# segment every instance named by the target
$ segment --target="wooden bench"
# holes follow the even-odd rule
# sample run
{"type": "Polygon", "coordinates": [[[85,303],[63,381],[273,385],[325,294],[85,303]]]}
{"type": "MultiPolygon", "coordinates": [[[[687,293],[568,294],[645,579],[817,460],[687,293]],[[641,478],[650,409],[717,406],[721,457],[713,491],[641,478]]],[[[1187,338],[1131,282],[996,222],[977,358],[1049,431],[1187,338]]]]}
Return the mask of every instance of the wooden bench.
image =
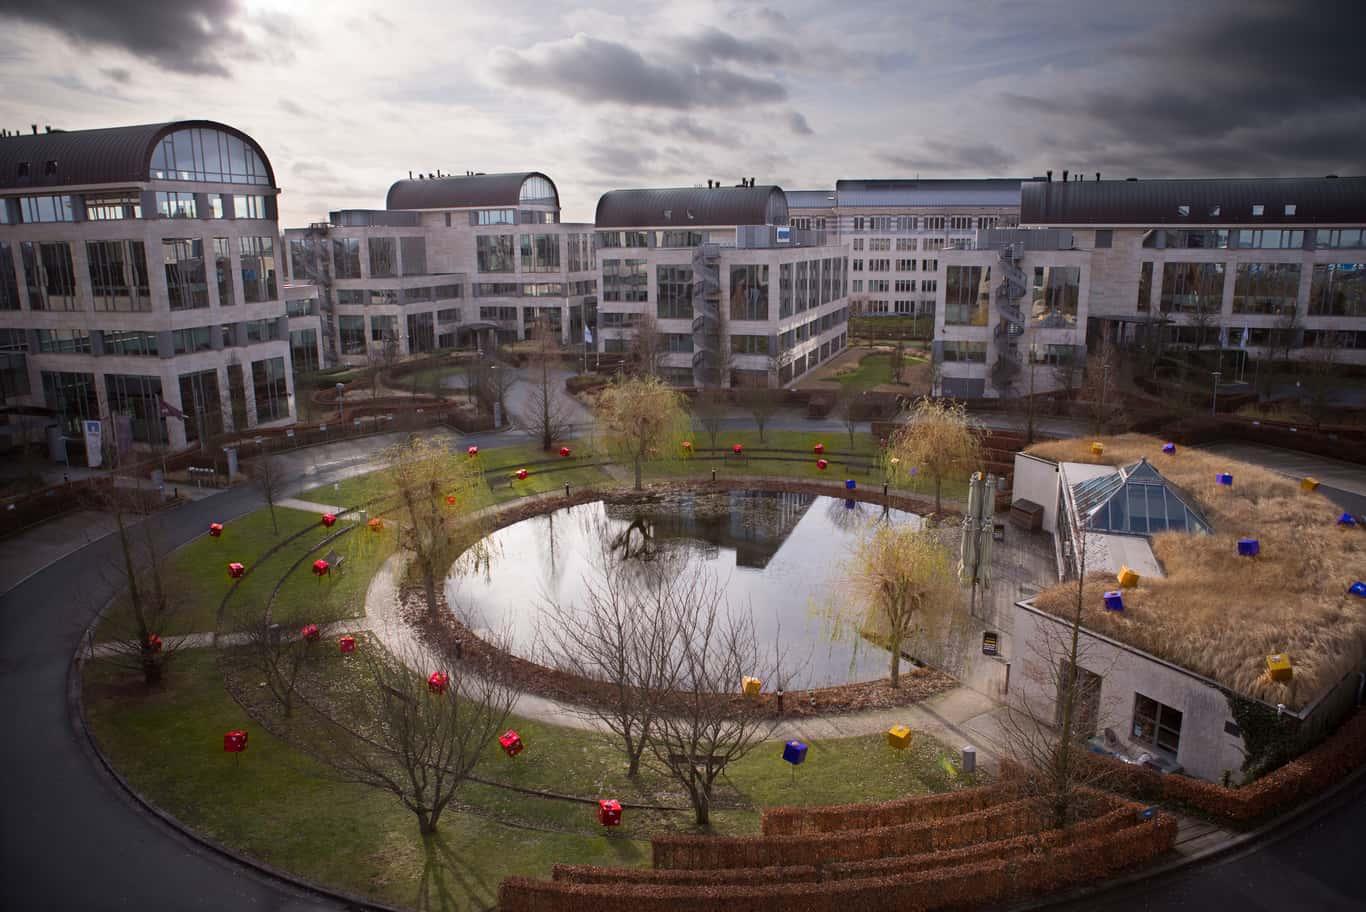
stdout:
{"type": "Polygon", "coordinates": [[[339,574],[342,570],[343,564],[345,560],[345,556],[340,554],[335,550],[331,550],[323,558],[327,563],[333,572],[339,574]]]}

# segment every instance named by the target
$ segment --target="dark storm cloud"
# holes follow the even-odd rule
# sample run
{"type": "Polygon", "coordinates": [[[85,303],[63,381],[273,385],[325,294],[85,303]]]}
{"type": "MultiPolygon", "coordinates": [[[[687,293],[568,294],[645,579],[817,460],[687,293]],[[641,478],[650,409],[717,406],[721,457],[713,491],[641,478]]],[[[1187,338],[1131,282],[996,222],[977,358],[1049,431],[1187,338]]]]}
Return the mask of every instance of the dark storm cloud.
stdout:
{"type": "Polygon", "coordinates": [[[714,27],[710,27],[695,35],[683,38],[678,44],[684,56],[697,62],[723,61],[728,62],[775,64],[781,61],[779,53],[770,42],[758,42],[741,39],[714,27]]]}
{"type": "Polygon", "coordinates": [[[1356,0],[1303,4],[1265,1],[1198,5],[1196,14],[1169,22],[1117,47],[1094,71],[1096,79],[1069,78],[1060,89],[1043,94],[1026,90],[1000,96],[1002,102],[1034,117],[1042,130],[1041,146],[1075,164],[1083,155],[1092,169],[1106,163],[1129,173],[1240,174],[1320,173],[1327,168],[1366,172],[1366,152],[1360,139],[1366,132],[1366,70],[1362,68],[1360,36],[1366,31],[1366,3],[1356,0]]]}
{"type": "Polygon", "coordinates": [[[751,75],[709,62],[668,59],[649,59],[626,45],[580,34],[568,39],[538,45],[524,51],[502,49],[493,65],[494,72],[507,84],[555,92],[585,103],[610,103],[670,109],[690,109],[696,107],[733,107],[747,104],[782,101],[788,96],[785,87],[772,77],[751,75]]]}
{"type": "Polygon", "coordinates": [[[924,140],[919,145],[919,149],[879,153],[876,158],[895,168],[909,173],[930,172],[960,176],[969,176],[969,172],[986,176],[998,175],[1008,170],[1016,160],[1012,155],[990,144],[965,143],[943,140],[924,140]]]}
{"type": "Polygon", "coordinates": [[[810,126],[805,117],[801,112],[795,111],[788,111],[784,117],[789,128],[794,134],[801,135],[811,135],[815,132],[810,126]]]}
{"type": "Polygon", "coordinates": [[[240,48],[246,39],[231,23],[241,12],[240,0],[178,0],[174,3],[145,0],[0,0],[0,19],[19,20],[50,28],[77,43],[117,48],[148,59],[164,69],[196,75],[228,75],[228,71],[215,53],[214,48],[240,48]]]}

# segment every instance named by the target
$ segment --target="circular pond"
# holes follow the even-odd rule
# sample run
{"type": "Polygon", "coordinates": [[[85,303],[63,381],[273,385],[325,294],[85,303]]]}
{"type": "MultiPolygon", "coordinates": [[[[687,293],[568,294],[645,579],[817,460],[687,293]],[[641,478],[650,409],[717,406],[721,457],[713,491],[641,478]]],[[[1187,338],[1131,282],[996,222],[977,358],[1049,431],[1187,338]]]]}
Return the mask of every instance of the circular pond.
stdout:
{"type": "Polygon", "coordinates": [[[760,644],[776,644],[783,656],[783,686],[790,690],[875,680],[887,674],[888,653],[858,637],[832,635],[831,608],[840,604],[845,567],[859,538],[873,522],[920,524],[918,515],[871,504],[801,493],[736,491],[723,493],[678,493],[647,500],[597,501],[528,518],[493,533],[488,561],[472,572],[453,572],[445,585],[449,602],[474,631],[506,638],[515,654],[534,661],[546,661],[541,648],[554,604],[567,614],[580,614],[588,586],[602,578],[602,568],[618,562],[671,560],[670,570],[698,569],[711,576],[724,592],[728,611],[751,611],[760,644]]]}

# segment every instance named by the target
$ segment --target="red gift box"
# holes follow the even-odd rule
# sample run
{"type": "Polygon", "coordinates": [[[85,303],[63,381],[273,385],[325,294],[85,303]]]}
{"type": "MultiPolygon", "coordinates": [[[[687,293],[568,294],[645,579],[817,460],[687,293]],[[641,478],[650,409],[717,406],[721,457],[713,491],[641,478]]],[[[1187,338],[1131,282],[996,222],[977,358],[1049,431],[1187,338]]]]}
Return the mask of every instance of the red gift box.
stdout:
{"type": "Polygon", "coordinates": [[[428,677],[428,684],[430,692],[434,694],[444,694],[448,688],[449,680],[449,675],[443,671],[435,671],[428,677]]]}
{"type": "Polygon", "coordinates": [[[319,559],[314,561],[312,567],[312,571],[316,576],[321,577],[330,574],[330,565],[325,559],[319,559]]]}
{"type": "Polygon", "coordinates": [[[473,457],[477,456],[479,451],[479,447],[473,445],[467,448],[467,453],[469,457],[473,457]]]}
{"type": "Polygon", "coordinates": [[[240,753],[246,750],[248,738],[248,733],[243,730],[232,730],[225,733],[223,740],[223,748],[225,752],[232,753],[240,753]]]}
{"type": "Polygon", "coordinates": [[[524,468],[517,470],[515,475],[518,480],[525,480],[528,476],[528,470],[524,468]]]}
{"type": "Polygon", "coordinates": [[[335,523],[337,518],[335,514],[327,513],[322,515],[321,520],[323,525],[328,528],[332,527],[335,523]]]}
{"type": "Polygon", "coordinates": [[[571,454],[571,449],[566,446],[560,448],[559,453],[560,457],[569,457],[571,454]]]}
{"type": "Polygon", "coordinates": [[[373,532],[381,532],[384,528],[384,521],[380,518],[376,517],[370,519],[367,523],[367,527],[373,532]]]}
{"type": "Polygon", "coordinates": [[[304,626],[301,631],[301,635],[304,640],[312,642],[317,641],[320,637],[320,630],[317,624],[310,623],[304,626]]]}
{"type": "Polygon", "coordinates": [[[824,454],[825,450],[825,445],[822,443],[816,443],[813,448],[814,453],[819,456],[824,454]]]}
{"type": "Polygon", "coordinates": [[[209,524],[209,536],[216,538],[220,537],[223,531],[223,524],[216,522],[209,524]]]}
{"type": "Polygon", "coordinates": [[[156,633],[152,633],[147,636],[146,643],[148,651],[155,653],[161,652],[163,645],[162,639],[156,633]]]}
{"type": "Polygon", "coordinates": [[[349,654],[354,653],[356,646],[356,641],[354,637],[350,635],[345,635],[339,638],[339,649],[342,654],[349,654]]]}
{"type": "Polygon", "coordinates": [[[681,445],[683,450],[692,450],[692,445],[691,441],[683,441],[681,445]]]}
{"type": "Polygon", "coordinates": [[[614,799],[599,800],[598,807],[598,820],[602,826],[619,826],[621,821],[621,814],[622,810],[620,802],[614,799]]]}
{"type": "Polygon", "coordinates": [[[525,749],[519,734],[516,730],[509,730],[499,737],[499,743],[506,754],[510,757],[514,757],[525,749]]]}
{"type": "Polygon", "coordinates": [[[238,562],[233,562],[228,564],[228,573],[231,579],[238,579],[243,577],[245,570],[244,565],[238,562]]]}
{"type": "Polygon", "coordinates": [[[817,460],[816,464],[818,469],[822,471],[826,470],[828,467],[828,461],[823,458],[817,460]]]}
{"type": "Polygon", "coordinates": [[[452,494],[446,496],[446,504],[450,506],[454,506],[457,502],[456,496],[452,494]]]}
{"type": "Polygon", "coordinates": [[[743,450],[743,446],[737,443],[733,445],[732,449],[733,453],[737,455],[741,454],[743,450]]]}

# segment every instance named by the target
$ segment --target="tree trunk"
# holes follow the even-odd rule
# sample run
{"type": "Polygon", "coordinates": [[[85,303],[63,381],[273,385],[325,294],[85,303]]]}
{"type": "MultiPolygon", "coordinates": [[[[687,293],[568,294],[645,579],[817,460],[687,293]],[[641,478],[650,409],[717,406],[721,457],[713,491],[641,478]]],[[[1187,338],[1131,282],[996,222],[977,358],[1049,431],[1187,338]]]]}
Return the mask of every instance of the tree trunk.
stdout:
{"type": "Polygon", "coordinates": [[[695,820],[696,824],[700,826],[709,826],[710,795],[707,790],[703,788],[698,790],[694,798],[695,820]]]}
{"type": "Polygon", "coordinates": [[[429,568],[424,566],[423,579],[428,611],[434,613],[437,609],[438,604],[437,599],[435,579],[434,575],[429,568]]]}
{"type": "Polygon", "coordinates": [[[899,688],[900,668],[900,647],[901,643],[900,639],[893,637],[890,643],[891,654],[889,676],[892,689],[899,688]]]}
{"type": "Polygon", "coordinates": [[[935,512],[937,514],[942,512],[942,478],[936,475],[935,482],[935,512]]]}
{"type": "Polygon", "coordinates": [[[639,491],[643,490],[642,481],[642,462],[640,456],[636,456],[633,461],[634,463],[634,490],[639,491]]]}

